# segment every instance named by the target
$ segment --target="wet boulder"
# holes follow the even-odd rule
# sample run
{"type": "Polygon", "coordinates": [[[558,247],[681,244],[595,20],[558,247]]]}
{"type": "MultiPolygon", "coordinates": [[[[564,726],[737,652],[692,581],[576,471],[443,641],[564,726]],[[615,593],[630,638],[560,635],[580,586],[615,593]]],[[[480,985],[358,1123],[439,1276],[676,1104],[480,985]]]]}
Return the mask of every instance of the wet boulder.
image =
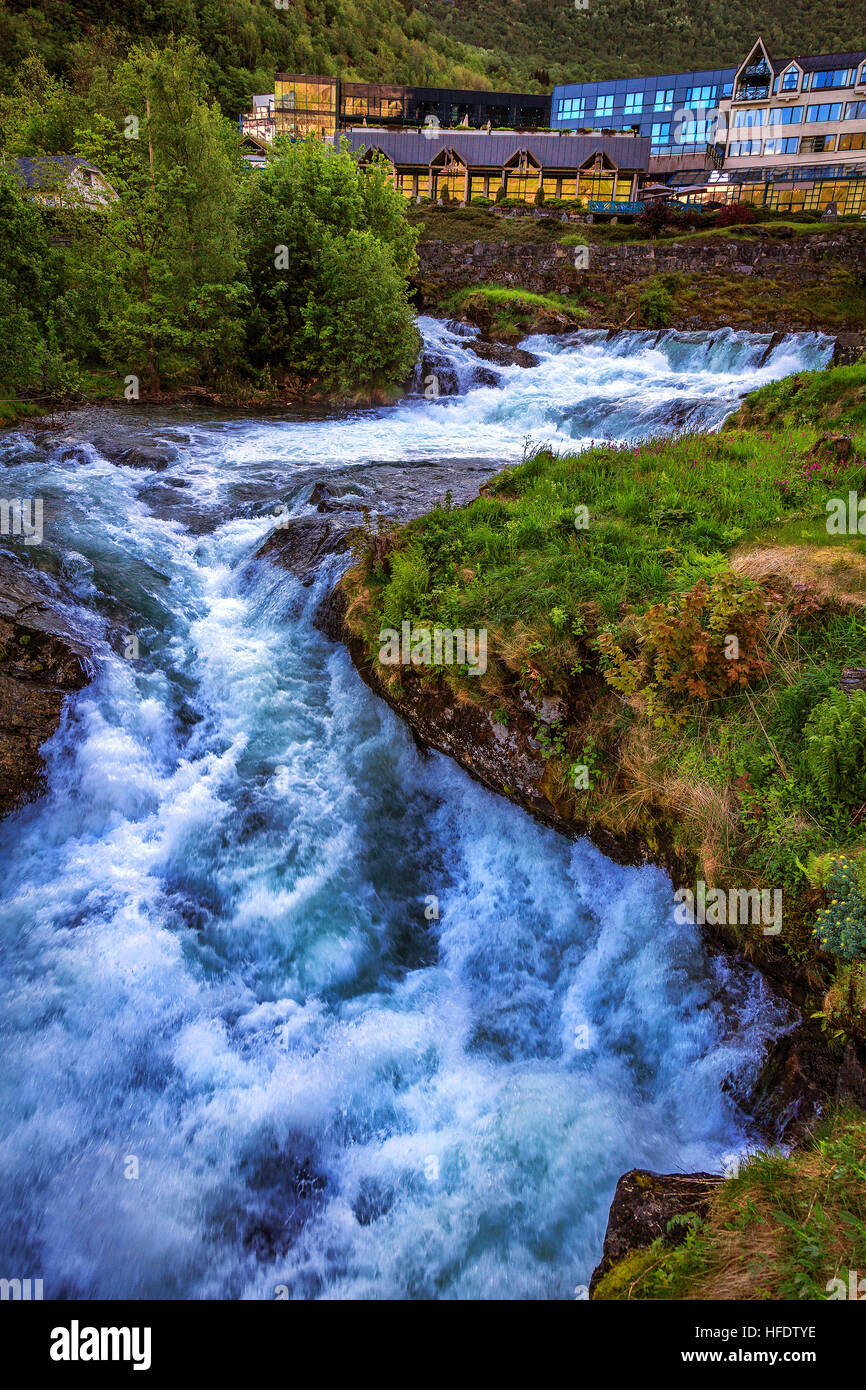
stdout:
{"type": "Polygon", "coordinates": [[[349,536],[354,526],[347,520],[334,520],[326,516],[302,516],[289,519],[270,534],[257,552],[257,558],[266,558],[293,574],[305,584],[312,582],[319,567],[331,555],[343,553],[348,549],[349,536]]]}
{"type": "Polygon", "coordinates": [[[100,454],[111,462],[118,466],[147,470],[163,471],[174,461],[172,452],[168,448],[148,445],[135,445],[131,447],[121,447],[103,436],[95,436],[92,442],[100,454]]]}
{"type": "Polygon", "coordinates": [[[467,342],[464,346],[478,357],[501,366],[517,365],[523,368],[532,368],[539,365],[540,359],[533,354],[525,350],[493,341],[476,339],[467,342]]]}

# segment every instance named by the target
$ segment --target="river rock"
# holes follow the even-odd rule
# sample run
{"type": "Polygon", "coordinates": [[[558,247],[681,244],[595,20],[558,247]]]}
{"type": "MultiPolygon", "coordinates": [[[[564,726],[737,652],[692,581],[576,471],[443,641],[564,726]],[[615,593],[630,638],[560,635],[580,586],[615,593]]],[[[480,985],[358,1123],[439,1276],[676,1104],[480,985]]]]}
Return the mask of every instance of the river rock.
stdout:
{"type": "Polygon", "coordinates": [[[92,442],[95,448],[107,459],[118,466],[161,471],[167,468],[173,460],[170,450],[146,445],[137,445],[121,448],[103,436],[95,436],[92,442]]]}
{"type": "Polygon", "coordinates": [[[682,1243],[688,1233],[688,1226],[678,1224],[669,1232],[667,1226],[673,1217],[693,1212],[701,1216],[705,1214],[714,1191],[723,1180],[722,1176],[702,1172],[693,1174],[660,1174],[634,1168],[622,1175],[618,1181],[609,1214],[601,1261],[592,1274],[589,1288],[591,1296],[608,1270],[629,1254],[649,1246],[659,1237],[672,1246],[682,1243]]]}
{"type": "Polygon", "coordinates": [[[328,517],[303,516],[290,519],[271,533],[257,552],[257,557],[267,558],[293,574],[306,584],[311,583],[320,564],[331,555],[345,552],[348,547],[348,538],[353,526],[345,521],[335,521],[328,517]]]}
{"type": "Polygon", "coordinates": [[[58,727],[64,696],[83,687],[89,679],[90,648],[71,629],[67,619],[57,609],[47,586],[11,557],[1,555],[0,560],[0,813],[4,814],[40,793],[43,773],[40,748],[58,727]]]}
{"type": "Polygon", "coordinates": [[[525,350],[497,342],[477,339],[466,342],[465,347],[479,357],[503,366],[516,365],[525,368],[532,368],[539,365],[540,359],[535,355],[525,350]]]}

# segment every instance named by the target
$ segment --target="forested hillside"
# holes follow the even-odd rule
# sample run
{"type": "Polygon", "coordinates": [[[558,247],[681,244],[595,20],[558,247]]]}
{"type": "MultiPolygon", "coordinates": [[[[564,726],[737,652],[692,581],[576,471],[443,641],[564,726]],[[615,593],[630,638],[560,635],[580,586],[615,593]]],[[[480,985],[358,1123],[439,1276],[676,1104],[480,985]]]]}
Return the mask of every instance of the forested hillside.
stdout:
{"type": "Polygon", "coordinates": [[[514,87],[541,91],[552,82],[706,67],[739,61],[745,46],[760,29],[773,52],[836,51],[861,44],[866,27],[865,0],[826,0],[819,6],[800,0],[731,0],[724,6],[689,6],[682,0],[592,0],[581,10],[568,0],[287,0],[285,9],[270,0],[45,0],[0,0],[0,91],[10,89],[14,70],[29,53],[37,53],[52,73],[67,76],[89,69],[96,55],[127,50],[129,42],[173,33],[196,38],[207,58],[208,84],[227,113],[234,115],[246,105],[250,92],[271,90],[275,70],[338,74],[349,78],[435,85],[514,87]]]}
{"type": "Polygon", "coordinates": [[[443,33],[436,19],[423,15],[406,0],[288,0],[288,8],[278,8],[272,0],[139,0],[133,5],[124,0],[0,0],[0,90],[9,90],[14,70],[29,53],[37,52],[51,72],[66,76],[92,65],[92,54],[128,49],[130,40],[140,41],[173,33],[195,39],[206,56],[208,84],[228,115],[247,108],[250,93],[272,91],[275,70],[331,74],[362,80],[388,80],[410,84],[489,86],[486,56],[443,33]]]}
{"type": "Polygon", "coordinates": [[[773,56],[842,51],[866,44],[866,3],[862,0],[827,0],[819,6],[807,0],[730,0],[724,5],[690,5],[684,0],[580,0],[587,8],[579,8],[570,0],[418,0],[419,9],[435,20],[439,34],[490,50],[487,70],[495,85],[516,83],[546,86],[551,82],[644,75],[739,64],[753,38],[761,33],[773,56]]]}

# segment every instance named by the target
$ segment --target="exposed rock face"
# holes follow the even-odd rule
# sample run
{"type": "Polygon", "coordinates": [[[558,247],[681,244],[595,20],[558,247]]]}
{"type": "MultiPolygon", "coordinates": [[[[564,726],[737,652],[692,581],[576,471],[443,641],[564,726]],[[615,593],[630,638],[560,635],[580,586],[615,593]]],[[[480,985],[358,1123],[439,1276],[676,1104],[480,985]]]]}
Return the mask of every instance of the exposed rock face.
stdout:
{"type": "Polygon", "coordinates": [[[707,1173],[687,1174],[658,1174],[636,1168],[620,1176],[610,1210],[601,1261],[594,1271],[590,1283],[590,1296],[594,1293],[600,1281],[611,1267],[633,1251],[646,1248],[660,1237],[673,1247],[685,1239],[689,1229],[684,1225],[677,1225],[669,1232],[666,1227],[673,1217],[690,1213],[705,1215],[714,1190],[724,1179],[720,1176],[707,1173]]]}
{"type": "MultiPolygon", "coordinates": [[[[260,557],[266,557],[292,573],[307,585],[311,583],[320,564],[330,555],[344,552],[348,547],[348,535],[357,521],[337,520],[327,516],[303,516],[288,519],[284,525],[275,529],[267,538],[256,554],[260,557]]],[[[321,510],[325,498],[318,504],[321,510]]]]}
{"type": "Polygon", "coordinates": [[[66,620],[53,609],[49,594],[37,578],[12,559],[0,555],[0,815],[31,798],[40,791],[42,768],[40,747],[57,729],[64,697],[87,684],[89,648],[69,629],[66,620]]]}
{"type": "Polygon", "coordinates": [[[819,1114],[830,1105],[847,1102],[866,1108],[866,1070],[861,1052],[850,1042],[841,1054],[828,1052],[825,1038],[817,1028],[803,1025],[790,1034],[778,1039],[770,1051],[750,1100],[750,1113],[763,1133],[776,1142],[798,1143],[805,1139],[819,1114]]]}
{"type": "Polygon", "coordinates": [[[837,337],[832,362],[833,366],[842,366],[853,365],[866,359],[866,334],[850,332],[842,332],[837,337]]]}

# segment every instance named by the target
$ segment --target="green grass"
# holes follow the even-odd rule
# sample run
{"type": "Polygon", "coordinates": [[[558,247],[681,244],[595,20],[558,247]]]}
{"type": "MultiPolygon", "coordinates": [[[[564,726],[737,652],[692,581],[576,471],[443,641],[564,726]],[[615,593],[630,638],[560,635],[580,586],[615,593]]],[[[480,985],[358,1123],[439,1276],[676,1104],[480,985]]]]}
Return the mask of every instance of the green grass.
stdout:
{"type": "Polygon", "coordinates": [[[700,1299],[823,1300],[842,1291],[831,1282],[840,1278],[847,1298],[851,1269],[862,1279],[866,1265],[866,1121],[862,1115],[842,1112],[824,1121],[804,1149],[788,1158],[768,1151],[755,1156],[715,1192],[706,1219],[691,1218],[685,1242],[672,1248],[661,1238],[645,1250],[635,1251],[608,1271],[593,1294],[599,1301],[700,1299]]]}
{"type": "Polygon", "coordinates": [[[820,372],[798,373],[769,384],[748,396],[737,414],[726,422],[724,429],[730,431],[747,426],[762,428],[821,425],[839,431],[845,429],[866,430],[866,363],[820,372]]]}
{"type": "Polygon", "coordinates": [[[572,300],[556,294],[541,294],[495,284],[465,287],[448,295],[442,310],[449,315],[461,315],[497,337],[507,341],[516,339],[534,331],[545,331],[545,319],[555,316],[560,321],[564,317],[576,326],[586,317],[586,310],[572,300]]]}

